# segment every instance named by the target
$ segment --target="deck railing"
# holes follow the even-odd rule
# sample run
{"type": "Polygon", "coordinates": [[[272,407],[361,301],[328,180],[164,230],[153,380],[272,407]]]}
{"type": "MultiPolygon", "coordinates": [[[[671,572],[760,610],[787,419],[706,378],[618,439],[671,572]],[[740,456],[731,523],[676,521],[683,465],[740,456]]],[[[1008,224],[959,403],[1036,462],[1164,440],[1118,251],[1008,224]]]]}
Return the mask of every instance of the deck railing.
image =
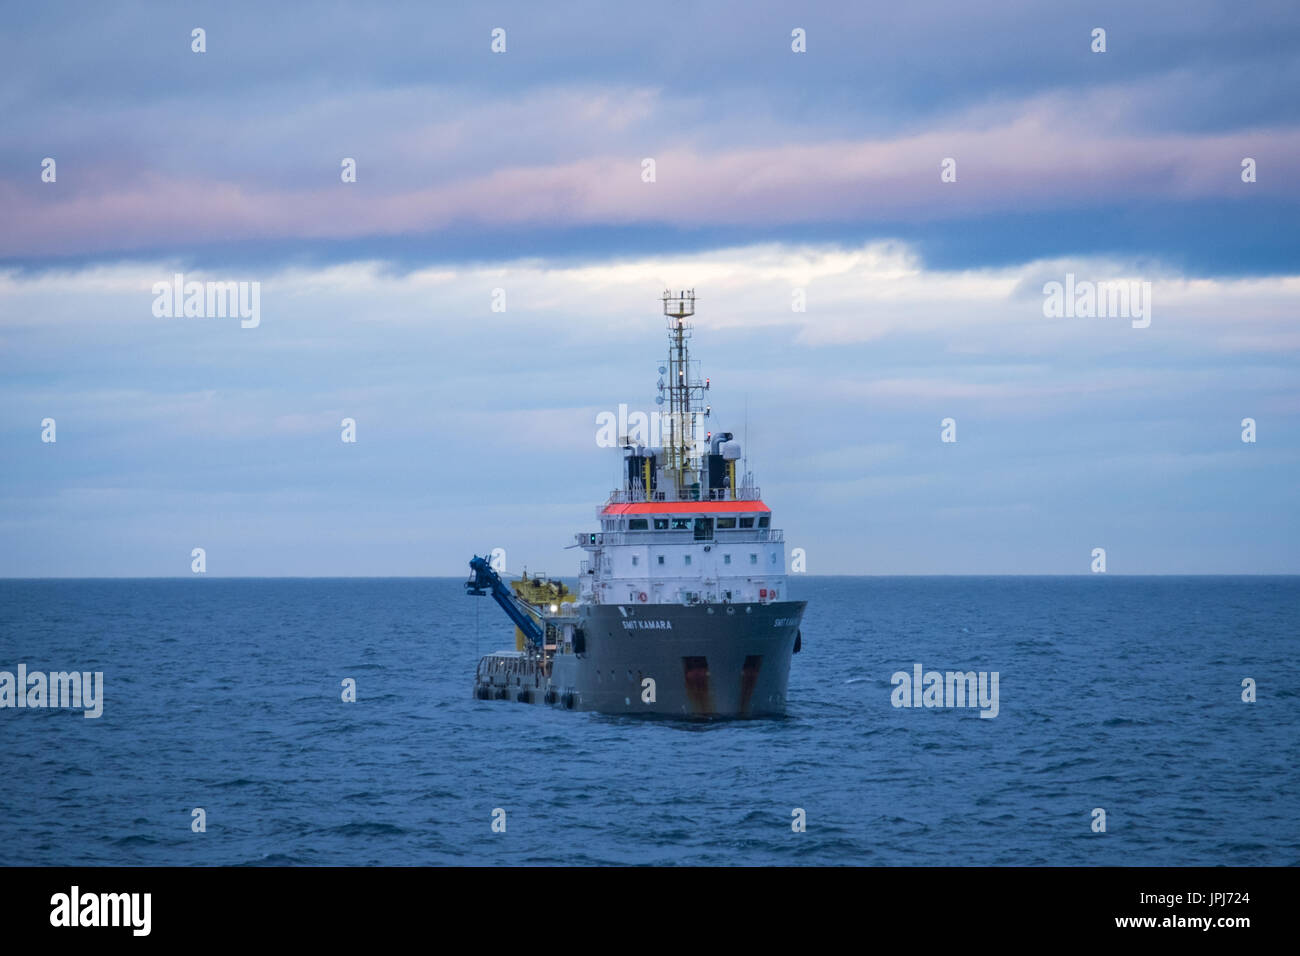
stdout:
{"type": "Polygon", "coordinates": [[[713,539],[695,539],[691,529],[673,531],[659,530],[582,533],[575,535],[576,543],[581,546],[631,545],[654,545],[700,543],[716,543],[721,545],[784,541],[783,529],[715,529],[713,539]]]}
{"type": "Polygon", "coordinates": [[[734,495],[730,489],[713,489],[704,491],[697,496],[670,494],[664,491],[653,490],[648,493],[640,490],[613,489],[606,504],[657,502],[722,501],[756,501],[761,499],[761,489],[756,486],[745,486],[736,490],[734,495]]]}

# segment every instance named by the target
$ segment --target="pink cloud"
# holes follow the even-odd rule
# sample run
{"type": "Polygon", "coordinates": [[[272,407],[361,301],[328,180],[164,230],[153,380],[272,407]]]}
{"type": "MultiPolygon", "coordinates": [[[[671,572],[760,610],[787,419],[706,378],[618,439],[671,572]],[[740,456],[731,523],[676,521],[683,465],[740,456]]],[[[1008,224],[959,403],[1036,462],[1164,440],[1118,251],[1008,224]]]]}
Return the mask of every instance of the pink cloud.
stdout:
{"type": "Polygon", "coordinates": [[[1039,104],[1032,112],[992,128],[936,131],[899,139],[786,144],[708,153],[682,148],[656,152],[657,182],[641,182],[641,155],[604,156],[540,166],[520,165],[416,189],[378,194],[363,182],[292,191],[253,191],[233,182],[147,176],[132,182],[99,179],[97,190],[62,198],[55,183],[35,191],[0,188],[0,215],[11,227],[0,234],[0,256],[122,252],[135,248],[245,239],[345,239],[430,233],[464,224],[490,228],[632,224],[732,225],[854,221],[907,217],[924,220],[1011,210],[1071,209],[1102,201],[1293,195],[1300,172],[1300,130],[1264,131],[1234,135],[1107,135],[1084,116],[1071,116],[1039,104]],[[1240,162],[1248,154],[1260,163],[1260,182],[1248,185],[1240,181],[1240,162]],[[957,182],[942,184],[938,171],[945,156],[957,160],[957,182]]]}

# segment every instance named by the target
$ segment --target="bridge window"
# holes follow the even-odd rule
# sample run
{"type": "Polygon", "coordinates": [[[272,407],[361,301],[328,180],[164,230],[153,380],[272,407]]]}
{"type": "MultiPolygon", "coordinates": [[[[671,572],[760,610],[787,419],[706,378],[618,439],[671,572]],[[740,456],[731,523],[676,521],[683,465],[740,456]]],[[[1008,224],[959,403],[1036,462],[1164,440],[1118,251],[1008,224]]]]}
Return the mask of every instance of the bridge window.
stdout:
{"type": "Polygon", "coordinates": [[[713,518],[696,518],[694,521],[694,540],[712,540],[713,536],[713,518]]]}
{"type": "Polygon", "coordinates": [[[739,520],[739,527],[742,529],[752,529],[754,526],[754,519],[751,515],[750,517],[741,517],[739,520]]]}
{"type": "Polygon", "coordinates": [[[653,526],[655,530],[667,530],[669,527],[669,519],[665,518],[655,518],[653,521],[653,526]]]}
{"type": "Polygon", "coordinates": [[[691,526],[689,518],[674,518],[672,521],[672,530],[689,530],[691,526]]]}
{"type": "Polygon", "coordinates": [[[716,520],[716,528],[721,529],[736,529],[736,517],[721,517],[716,520]]]}
{"type": "Polygon", "coordinates": [[[758,528],[768,528],[770,524],[770,516],[762,516],[758,518],[758,528]]]}
{"type": "Polygon", "coordinates": [[[648,530],[648,521],[644,518],[634,518],[629,520],[628,525],[628,530],[633,531],[641,531],[648,530]]]}

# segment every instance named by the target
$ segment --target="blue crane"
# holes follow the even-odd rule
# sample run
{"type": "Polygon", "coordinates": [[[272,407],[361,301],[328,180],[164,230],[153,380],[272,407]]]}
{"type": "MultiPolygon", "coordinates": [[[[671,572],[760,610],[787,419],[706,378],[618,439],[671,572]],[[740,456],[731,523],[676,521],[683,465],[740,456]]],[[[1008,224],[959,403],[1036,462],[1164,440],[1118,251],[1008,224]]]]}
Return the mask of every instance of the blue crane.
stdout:
{"type": "Polygon", "coordinates": [[[464,586],[470,595],[483,596],[489,593],[525,636],[528,644],[536,648],[542,648],[544,630],[492,568],[487,558],[474,556],[469,563],[471,574],[464,586]]]}

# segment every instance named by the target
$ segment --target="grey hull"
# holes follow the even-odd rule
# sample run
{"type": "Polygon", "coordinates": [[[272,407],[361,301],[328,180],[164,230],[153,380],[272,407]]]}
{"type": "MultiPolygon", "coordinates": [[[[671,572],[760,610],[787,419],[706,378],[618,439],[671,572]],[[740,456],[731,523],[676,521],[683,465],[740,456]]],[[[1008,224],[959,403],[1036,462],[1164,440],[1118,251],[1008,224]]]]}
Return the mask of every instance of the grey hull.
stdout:
{"type": "Polygon", "coordinates": [[[517,700],[601,713],[701,717],[777,716],[785,713],[789,667],[806,602],[774,602],[749,604],[673,605],[589,605],[578,608],[579,637],[568,652],[554,655],[549,678],[536,672],[505,676],[499,685],[489,676],[475,691],[481,698],[517,700]]]}

